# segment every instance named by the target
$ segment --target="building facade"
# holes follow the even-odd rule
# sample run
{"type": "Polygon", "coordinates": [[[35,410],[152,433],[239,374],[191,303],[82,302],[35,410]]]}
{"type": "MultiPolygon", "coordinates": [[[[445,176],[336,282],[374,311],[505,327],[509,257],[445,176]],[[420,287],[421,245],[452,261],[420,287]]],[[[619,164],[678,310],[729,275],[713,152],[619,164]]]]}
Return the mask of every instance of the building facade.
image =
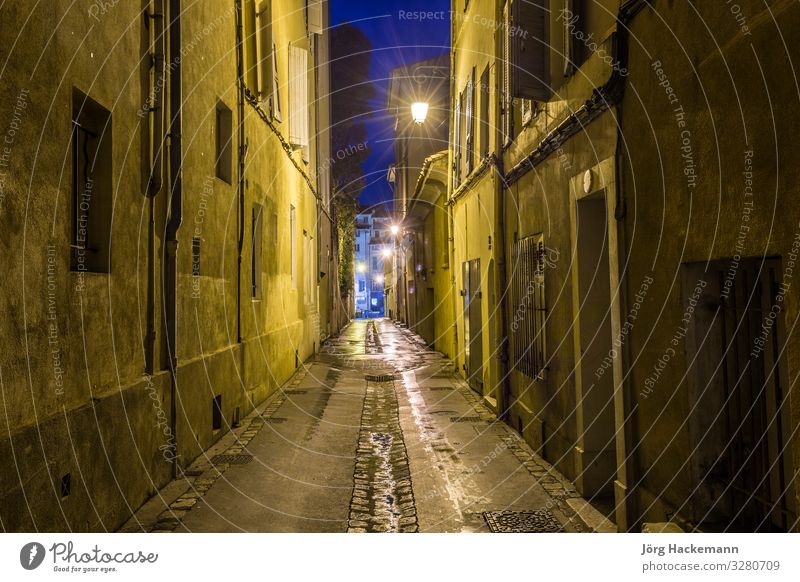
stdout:
{"type": "MultiPolygon", "coordinates": [[[[797,373],[795,343],[788,340],[797,312],[797,294],[790,281],[798,246],[796,209],[788,201],[796,168],[777,159],[795,151],[786,119],[774,124],[769,101],[791,102],[792,83],[770,84],[776,70],[752,55],[781,54],[792,60],[798,48],[781,42],[797,30],[800,9],[788,3],[741,2],[736,12],[663,1],[454,0],[452,7],[452,84],[447,203],[454,282],[455,362],[472,388],[548,460],[574,481],[580,492],[623,531],[637,531],[644,523],[669,521],[685,530],[797,531],[798,408],[793,388],[797,373]],[[717,38],[699,32],[698,20],[720,34],[717,38]]],[[[409,279],[404,301],[415,304],[410,292],[420,281],[409,279]]]]}
{"type": "Polygon", "coordinates": [[[100,3],[86,1],[48,5],[48,13],[27,2],[3,7],[1,55],[8,65],[2,76],[2,110],[14,111],[13,146],[3,160],[0,249],[8,257],[13,248],[23,260],[9,262],[0,361],[1,384],[8,411],[4,416],[0,449],[7,463],[0,486],[0,513],[5,530],[97,531],[117,528],[141,504],[286,381],[340,324],[335,242],[330,229],[329,184],[322,161],[331,156],[327,140],[327,2],[230,0],[189,4],[178,0],[100,3]],[[17,32],[29,40],[14,43],[17,32]]]}

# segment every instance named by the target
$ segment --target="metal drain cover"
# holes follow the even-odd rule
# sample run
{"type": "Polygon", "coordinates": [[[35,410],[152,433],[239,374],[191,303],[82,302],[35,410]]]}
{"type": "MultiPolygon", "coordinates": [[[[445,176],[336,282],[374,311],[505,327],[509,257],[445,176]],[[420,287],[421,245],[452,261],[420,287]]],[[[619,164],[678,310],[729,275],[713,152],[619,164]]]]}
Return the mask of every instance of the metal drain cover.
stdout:
{"type": "Polygon", "coordinates": [[[483,516],[491,531],[495,533],[556,533],[564,531],[562,526],[549,510],[545,509],[534,511],[499,511],[483,512],[483,516]]]}
{"type": "Polygon", "coordinates": [[[211,462],[214,465],[224,464],[235,465],[242,465],[247,464],[253,460],[253,456],[248,454],[220,454],[212,457],[211,462]]]}
{"type": "Polygon", "coordinates": [[[395,380],[395,376],[390,374],[385,374],[381,375],[365,375],[365,379],[369,382],[390,382],[395,380]]]}
{"type": "Polygon", "coordinates": [[[460,417],[451,417],[450,422],[453,423],[480,422],[481,420],[480,416],[462,416],[460,417]]]}
{"type": "Polygon", "coordinates": [[[286,390],[285,389],[284,394],[289,395],[300,395],[307,394],[309,390],[301,389],[292,389],[290,390],[286,390]]]}
{"type": "Polygon", "coordinates": [[[267,418],[263,418],[264,422],[276,424],[281,423],[288,421],[288,418],[284,417],[271,417],[267,418]]]}
{"type": "Polygon", "coordinates": [[[427,388],[431,391],[453,391],[454,389],[455,388],[444,386],[433,386],[427,388]]]}

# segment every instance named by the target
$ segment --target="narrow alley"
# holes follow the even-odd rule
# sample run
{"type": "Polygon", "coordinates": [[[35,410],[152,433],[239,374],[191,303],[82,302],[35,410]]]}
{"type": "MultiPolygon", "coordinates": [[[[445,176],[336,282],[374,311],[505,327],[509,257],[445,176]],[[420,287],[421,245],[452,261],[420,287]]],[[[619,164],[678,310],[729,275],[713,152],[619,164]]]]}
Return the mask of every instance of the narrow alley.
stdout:
{"type": "Polygon", "coordinates": [[[424,345],[417,336],[385,319],[354,321],[281,389],[189,467],[184,477],[173,481],[140,509],[121,531],[264,532],[459,532],[494,531],[559,532],[614,531],[615,527],[581,499],[575,488],[481,403],[463,381],[454,374],[452,363],[424,345]]]}

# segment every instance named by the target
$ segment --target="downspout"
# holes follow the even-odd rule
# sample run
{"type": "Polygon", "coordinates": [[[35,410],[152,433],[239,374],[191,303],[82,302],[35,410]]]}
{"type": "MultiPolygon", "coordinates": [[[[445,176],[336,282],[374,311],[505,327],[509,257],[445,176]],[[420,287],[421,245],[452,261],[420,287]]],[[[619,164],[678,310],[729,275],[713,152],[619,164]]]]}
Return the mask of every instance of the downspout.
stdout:
{"type": "Polygon", "coordinates": [[[171,60],[169,83],[170,99],[169,152],[170,186],[169,216],[165,231],[165,250],[166,254],[164,284],[165,305],[166,345],[171,384],[170,420],[175,446],[173,464],[173,477],[178,477],[177,422],[177,398],[178,392],[177,373],[177,267],[178,231],[182,222],[182,122],[181,118],[182,96],[181,61],[181,29],[180,25],[181,7],[181,0],[169,0],[169,52],[171,60]]]}
{"type": "Polygon", "coordinates": [[[164,0],[155,0],[154,11],[145,16],[155,26],[152,59],[152,64],[154,71],[151,89],[152,100],[148,105],[148,111],[153,117],[153,126],[150,135],[151,152],[152,156],[146,194],[149,199],[148,250],[147,311],[147,326],[145,342],[145,373],[152,376],[155,369],[155,277],[155,197],[162,191],[164,170],[163,151],[166,140],[164,118],[165,111],[163,95],[166,71],[165,66],[164,42],[165,30],[164,18],[165,10],[164,0]]]}
{"type": "Polygon", "coordinates": [[[237,130],[237,151],[238,173],[237,190],[239,206],[237,252],[237,303],[236,315],[237,343],[242,343],[242,264],[245,230],[245,169],[246,141],[244,129],[244,114],[245,110],[243,50],[243,23],[242,4],[241,0],[237,0],[235,8],[236,12],[236,35],[237,49],[236,53],[237,65],[237,114],[239,123],[237,130]]]}

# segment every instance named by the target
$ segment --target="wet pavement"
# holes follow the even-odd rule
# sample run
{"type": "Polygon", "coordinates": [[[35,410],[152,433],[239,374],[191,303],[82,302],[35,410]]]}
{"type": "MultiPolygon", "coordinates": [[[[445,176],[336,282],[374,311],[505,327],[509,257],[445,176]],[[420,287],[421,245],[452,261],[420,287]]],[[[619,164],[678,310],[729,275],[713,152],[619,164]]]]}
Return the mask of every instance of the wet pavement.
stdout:
{"type": "Polygon", "coordinates": [[[192,464],[182,478],[176,479],[145,504],[120,531],[273,532],[366,532],[613,531],[613,526],[579,496],[571,483],[535,454],[513,430],[498,420],[454,372],[452,362],[427,348],[421,339],[388,320],[358,320],[333,339],[278,392],[192,464]]]}

